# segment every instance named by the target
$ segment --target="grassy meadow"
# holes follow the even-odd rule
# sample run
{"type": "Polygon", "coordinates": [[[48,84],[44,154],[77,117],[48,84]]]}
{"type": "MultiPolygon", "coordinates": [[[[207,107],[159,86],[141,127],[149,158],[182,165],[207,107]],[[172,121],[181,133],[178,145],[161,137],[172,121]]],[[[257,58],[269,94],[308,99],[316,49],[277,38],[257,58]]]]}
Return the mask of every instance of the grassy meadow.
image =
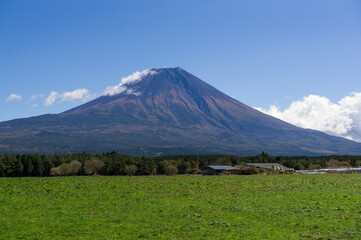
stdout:
{"type": "Polygon", "coordinates": [[[330,174],[328,175],[264,175],[242,176],[184,176],[104,177],[100,176],[90,177],[11,178],[0,178],[0,239],[181,239],[361,239],[361,174],[330,174]]]}

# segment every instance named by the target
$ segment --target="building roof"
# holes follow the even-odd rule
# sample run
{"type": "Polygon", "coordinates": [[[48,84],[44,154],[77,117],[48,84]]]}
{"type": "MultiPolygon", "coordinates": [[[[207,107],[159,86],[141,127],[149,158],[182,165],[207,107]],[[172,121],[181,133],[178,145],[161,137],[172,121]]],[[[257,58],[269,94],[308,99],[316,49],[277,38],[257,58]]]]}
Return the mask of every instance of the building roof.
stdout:
{"type": "Polygon", "coordinates": [[[232,166],[226,165],[211,165],[207,167],[215,170],[226,170],[230,168],[232,168],[232,166]]]}
{"type": "Polygon", "coordinates": [[[240,170],[240,167],[239,166],[235,166],[235,167],[228,168],[227,171],[234,170],[240,170]]]}
{"type": "Polygon", "coordinates": [[[291,171],[295,170],[293,168],[289,168],[282,165],[278,163],[246,163],[247,166],[252,166],[260,168],[262,168],[270,170],[276,170],[287,171],[291,171]]]}

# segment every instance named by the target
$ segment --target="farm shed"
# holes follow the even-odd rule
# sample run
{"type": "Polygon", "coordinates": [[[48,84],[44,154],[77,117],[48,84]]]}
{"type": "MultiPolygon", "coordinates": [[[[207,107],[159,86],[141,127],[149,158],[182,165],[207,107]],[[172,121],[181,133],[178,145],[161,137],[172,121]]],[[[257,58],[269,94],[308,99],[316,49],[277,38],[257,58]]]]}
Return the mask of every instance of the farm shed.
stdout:
{"type": "Polygon", "coordinates": [[[203,168],[202,175],[218,175],[222,174],[228,169],[232,168],[232,166],[226,165],[211,165],[209,166],[204,169],[203,168]]]}
{"type": "Polygon", "coordinates": [[[253,167],[260,168],[264,169],[268,171],[276,171],[289,172],[293,172],[294,170],[293,168],[289,168],[282,165],[278,163],[246,163],[247,166],[253,167]]]}
{"type": "Polygon", "coordinates": [[[228,168],[226,171],[227,173],[232,174],[239,174],[240,170],[240,167],[239,166],[235,166],[235,167],[228,168]]]}

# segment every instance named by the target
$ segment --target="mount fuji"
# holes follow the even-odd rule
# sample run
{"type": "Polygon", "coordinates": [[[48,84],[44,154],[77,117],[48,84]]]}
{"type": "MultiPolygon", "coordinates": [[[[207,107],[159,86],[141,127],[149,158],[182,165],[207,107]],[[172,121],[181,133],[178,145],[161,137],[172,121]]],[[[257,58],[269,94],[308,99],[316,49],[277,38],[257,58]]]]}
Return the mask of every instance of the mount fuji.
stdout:
{"type": "Polygon", "coordinates": [[[121,84],[106,89],[103,96],[60,114],[48,114],[35,117],[13,120],[0,123],[0,152],[17,153],[38,153],[45,154],[87,152],[92,153],[100,153],[113,151],[133,155],[145,155],[149,156],[175,154],[216,154],[253,155],[265,151],[272,155],[320,155],[343,154],[352,155],[361,154],[361,143],[333,136],[317,131],[297,127],[258,111],[230,97],[191,74],[180,68],[161,68],[138,72],[122,80],[121,84]]]}

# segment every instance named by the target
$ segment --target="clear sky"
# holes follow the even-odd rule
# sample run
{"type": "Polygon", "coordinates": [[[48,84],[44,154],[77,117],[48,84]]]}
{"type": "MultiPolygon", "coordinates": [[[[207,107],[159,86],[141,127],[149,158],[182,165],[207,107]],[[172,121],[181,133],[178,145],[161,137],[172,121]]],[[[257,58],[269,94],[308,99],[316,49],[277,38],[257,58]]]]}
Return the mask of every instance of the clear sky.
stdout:
{"type": "Polygon", "coordinates": [[[361,32],[361,1],[343,0],[278,0],[216,1],[208,0],[172,1],[164,0],[94,1],[60,0],[56,1],[40,0],[0,0],[0,121],[51,113],[59,113],[102,94],[107,87],[118,84],[122,78],[136,71],[152,68],[179,66],[229,95],[248,105],[300,126],[317,129],[333,134],[357,140],[361,140],[361,93],[361,32]]]}

